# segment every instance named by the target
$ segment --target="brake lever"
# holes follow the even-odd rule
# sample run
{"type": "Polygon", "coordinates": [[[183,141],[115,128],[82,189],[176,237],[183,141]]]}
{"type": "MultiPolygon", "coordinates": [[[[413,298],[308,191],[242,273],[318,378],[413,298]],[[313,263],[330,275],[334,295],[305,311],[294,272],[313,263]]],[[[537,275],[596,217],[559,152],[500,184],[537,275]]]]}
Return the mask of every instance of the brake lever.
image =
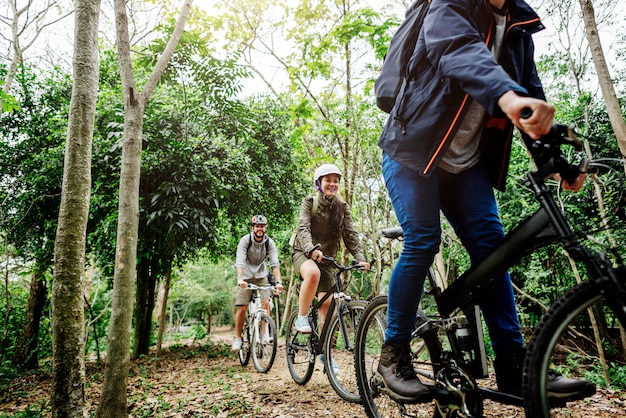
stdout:
{"type": "Polygon", "coordinates": [[[554,124],[552,130],[555,131],[550,133],[559,137],[562,143],[570,145],[577,151],[581,151],[583,148],[583,142],[579,139],[577,134],[575,130],[575,124],[564,125],[558,124],[554,124]]]}

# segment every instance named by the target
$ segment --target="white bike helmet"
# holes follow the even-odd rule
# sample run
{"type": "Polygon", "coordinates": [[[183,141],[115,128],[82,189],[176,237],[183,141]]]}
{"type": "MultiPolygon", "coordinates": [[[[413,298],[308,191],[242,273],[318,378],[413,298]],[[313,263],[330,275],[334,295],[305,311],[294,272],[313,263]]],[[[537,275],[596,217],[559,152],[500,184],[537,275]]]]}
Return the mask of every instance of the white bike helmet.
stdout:
{"type": "Polygon", "coordinates": [[[322,165],[316,169],[314,176],[314,181],[317,185],[318,180],[322,177],[330,174],[334,174],[339,175],[340,178],[341,176],[341,172],[338,167],[333,164],[324,164],[322,165]]]}

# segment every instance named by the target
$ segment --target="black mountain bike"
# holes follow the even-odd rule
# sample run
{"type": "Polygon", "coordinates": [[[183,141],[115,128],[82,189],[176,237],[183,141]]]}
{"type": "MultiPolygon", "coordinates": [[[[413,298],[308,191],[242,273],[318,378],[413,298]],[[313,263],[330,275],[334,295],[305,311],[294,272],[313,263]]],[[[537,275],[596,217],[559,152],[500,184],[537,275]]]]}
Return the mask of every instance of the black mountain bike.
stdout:
{"type": "MultiPolygon", "coordinates": [[[[602,253],[593,253],[574,232],[543,180],[558,172],[562,178],[572,180],[582,172],[591,172],[602,163],[583,159],[579,165],[571,165],[561,153],[561,146],[565,144],[581,149],[582,145],[571,128],[556,124],[549,134],[534,142],[532,151],[539,168],[527,175],[527,183],[539,204],[539,209],[518,225],[490,255],[474,265],[446,289],[442,289],[430,275],[427,279],[424,294],[412,333],[412,361],[418,376],[432,391],[435,417],[482,417],[484,399],[512,405],[524,406],[528,417],[549,417],[552,409],[592,395],[596,388],[570,396],[557,397],[548,391],[546,383],[549,375],[556,372],[580,377],[586,368],[592,368],[597,359],[603,356],[618,369],[624,366],[626,358],[626,341],[617,329],[626,325],[626,266],[616,250],[610,259],[602,253]],[[524,365],[523,398],[477,385],[476,379],[487,377],[488,369],[479,309],[475,302],[482,289],[501,273],[535,250],[559,242],[572,258],[586,267],[587,279],[565,293],[544,316],[530,341],[524,365]],[[603,314],[596,317],[607,320],[601,328],[602,347],[597,347],[590,336],[589,322],[581,319],[588,310],[603,314]]],[[[397,399],[388,392],[377,370],[387,319],[387,297],[383,295],[372,300],[363,313],[357,332],[355,358],[358,386],[366,412],[371,417],[404,416],[433,416],[433,406],[429,404],[410,404],[397,399]]],[[[401,228],[382,231],[391,238],[401,236],[401,228]]]]}
{"type": "Polygon", "coordinates": [[[297,310],[292,314],[287,325],[286,336],[286,347],[288,367],[291,375],[295,382],[301,385],[306,384],[310,379],[314,370],[316,355],[323,354],[324,370],[332,387],[340,397],[349,402],[361,402],[355,378],[354,357],[354,341],[358,322],[367,303],[361,300],[354,300],[348,295],[344,293],[341,277],[341,273],[355,269],[363,269],[361,265],[357,263],[347,266],[342,265],[335,258],[323,256],[323,262],[333,264],[337,269],[334,276],[335,280],[334,286],[318,302],[314,300],[309,310],[309,320],[312,330],[311,334],[304,334],[297,331],[295,325],[298,314],[297,310]],[[318,333],[318,310],[328,298],[332,297],[326,320],[318,333]]]}

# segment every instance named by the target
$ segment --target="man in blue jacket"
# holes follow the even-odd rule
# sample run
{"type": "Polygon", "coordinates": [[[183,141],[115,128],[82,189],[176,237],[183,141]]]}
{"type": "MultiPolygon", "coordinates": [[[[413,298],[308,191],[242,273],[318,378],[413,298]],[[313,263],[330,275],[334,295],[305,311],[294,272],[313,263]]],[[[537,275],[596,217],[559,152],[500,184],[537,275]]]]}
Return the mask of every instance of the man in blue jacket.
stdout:
{"type": "MultiPolygon", "coordinates": [[[[525,141],[529,142],[548,132],[553,123],[554,107],[546,101],[533,59],[534,47],[531,35],[544,28],[539,18],[524,0],[432,0],[407,70],[409,80],[402,96],[398,98],[378,142],[383,151],[383,173],[396,215],[404,231],[404,248],[390,280],[387,330],[378,369],[389,391],[400,400],[415,402],[430,400],[430,392],[418,379],[411,365],[409,341],[426,274],[440,246],[440,209],[444,213],[474,262],[483,257],[505,237],[492,187],[504,190],[514,125],[519,128],[525,141]],[[525,120],[519,116],[523,108],[531,108],[532,116],[525,120]]],[[[525,350],[510,277],[507,271],[485,290],[479,302],[495,354],[496,376],[499,390],[520,395],[522,366],[525,350]]],[[[551,392],[566,396],[596,390],[587,380],[556,377],[548,383],[551,392]]],[[[575,190],[581,184],[564,185],[575,190]]]]}

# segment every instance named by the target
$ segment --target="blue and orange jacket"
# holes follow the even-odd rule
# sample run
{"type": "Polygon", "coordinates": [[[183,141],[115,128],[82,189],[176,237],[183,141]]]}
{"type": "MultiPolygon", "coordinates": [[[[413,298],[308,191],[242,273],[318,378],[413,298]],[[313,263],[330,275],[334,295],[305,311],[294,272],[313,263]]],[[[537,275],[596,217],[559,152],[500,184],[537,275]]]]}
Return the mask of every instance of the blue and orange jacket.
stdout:
{"type": "MultiPolygon", "coordinates": [[[[456,133],[472,99],[477,100],[487,111],[481,142],[481,161],[488,169],[493,186],[504,191],[510,155],[513,127],[512,123],[498,107],[497,101],[505,92],[512,90],[522,95],[545,99],[534,61],[534,45],[531,35],[544,28],[538,16],[530,6],[522,0],[508,0],[507,24],[499,62],[495,60],[491,52],[495,30],[495,20],[489,8],[488,0],[432,0],[406,73],[408,82],[401,92],[380,136],[378,144],[391,158],[424,176],[432,174],[456,133]]],[[[528,142],[529,138],[523,134],[524,140],[528,142]]]]}

